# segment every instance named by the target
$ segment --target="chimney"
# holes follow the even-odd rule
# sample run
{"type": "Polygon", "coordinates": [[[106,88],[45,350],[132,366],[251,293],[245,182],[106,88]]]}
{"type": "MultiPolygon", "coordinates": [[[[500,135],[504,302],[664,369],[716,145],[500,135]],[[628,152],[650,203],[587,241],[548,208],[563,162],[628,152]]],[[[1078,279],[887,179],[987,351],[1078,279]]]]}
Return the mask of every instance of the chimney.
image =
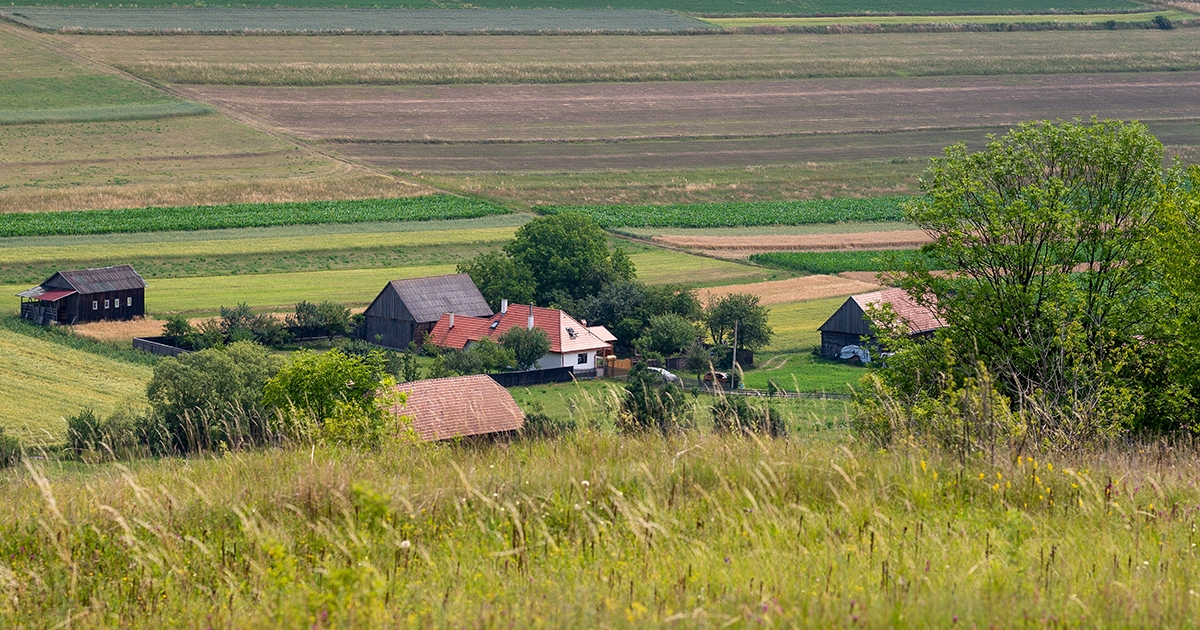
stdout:
{"type": "Polygon", "coordinates": [[[586,319],[582,319],[580,322],[583,327],[586,328],[588,327],[587,321],[586,319]]]}
{"type": "Polygon", "coordinates": [[[500,309],[500,315],[506,315],[508,308],[508,299],[502,299],[500,309]]]}
{"type": "Polygon", "coordinates": [[[455,314],[450,312],[449,317],[449,328],[452,329],[455,325],[455,314]]]}
{"type": "Polygon", "coordinates": [[[533,307],[532,303],[529,307],[529,311],[528,320],[527,326],[528,330],[532,330],[534,327],[534,320],[533,307]]]}

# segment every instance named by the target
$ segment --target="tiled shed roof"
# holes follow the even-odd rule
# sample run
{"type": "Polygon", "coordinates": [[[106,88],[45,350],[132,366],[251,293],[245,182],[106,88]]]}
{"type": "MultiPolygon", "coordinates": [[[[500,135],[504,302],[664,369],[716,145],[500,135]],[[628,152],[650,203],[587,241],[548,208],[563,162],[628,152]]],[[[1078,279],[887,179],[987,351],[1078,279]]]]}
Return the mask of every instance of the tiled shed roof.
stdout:
{"type": "Polygon", "coordinates": [[[605,349],[616,339],[607,330],[600,327],[589,328],[560,310],[526,305],[509,305],[507,312],[484,318],[456,315],[454,329],[449,326],[449,314],[443,314],[431,332],[430,341],[439,347],[462,348],[469,342],[487,337],[496,340],[509,329],[515,327],[527,327],[530,313],[534,315],[534,326],[545,331],[550,338],[551,346],[550,353],[561,354],[605,349]],[[601,338],[602,333],[610,339],[601,338]]]}
{"type": "Polygon", "coordinates": [[[423,442],[518,430],[523,426],[524,415],[508,391],[485,374],[459,377],[426,380],[396,385],[396,390],[409,393],[406,404],[392,408],[394,413],[412,417],[416,434],[423,442]]]}
{"type": "Polygon", "coordinates": [[[851,296],[864,313],[868,312],[871,305],[878,303],[890,304],[892,309],[903,323],[909,327],[910,334],[916,334],[928,332],[942,328],[946,326],[945,322],[932,310],[914,301],[904,289],[890,288],[879,291],[851,296]]]}

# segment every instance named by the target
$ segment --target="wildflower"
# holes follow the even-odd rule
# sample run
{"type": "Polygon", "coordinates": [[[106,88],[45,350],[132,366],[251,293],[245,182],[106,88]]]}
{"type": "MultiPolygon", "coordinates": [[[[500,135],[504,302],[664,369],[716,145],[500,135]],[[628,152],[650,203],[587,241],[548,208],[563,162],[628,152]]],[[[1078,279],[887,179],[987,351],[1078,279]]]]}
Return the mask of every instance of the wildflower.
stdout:
{"type": "Polygon", "coordinates": [[[1003,478],[1001,473],[1000,472],[996,472],[996,476],[997,480],[1002,480],[1003,478]]]}
{"type": "Polygon", "coordinates": [[[926,464],[925,460],[922,459],[920,462],[920,466],[923,472],[925,472],[927,468],[927,464],[926,464]]]}
{"type": "Polygon", "coordinates": [[[590,485],[589,481],[587,480],[583,480],[580,484],[584,487],[589,487],[590,485]]]}
{"type": "Polygon", "coordinates": [[[999,491],[1000,487],[999,483],[997,483],[993,485],[992,488],[994,491],[999,491]]]}
{"type": "Polygon", "coordinates": [[[983,480],[985,476],[984,473],[979,473],[979,480],[983,480]]]}
{"type": "Polygon", "coordinates": [[[407,539],[402,541],[399,545],[400,549],[405,550],[409,549],[411,546],[411,542],[407,539]]]}
{"type": "Polygon", "coordinates": [[[938,473],[939,472],[935,471],[933,473],[933,480],[936,481],[937,481],[938,477],[938,473]]]}
{"type": "Polygon", "coordinates": [[[1005,487],[1010,489],[1011,487],[1011,482],[1006,482],[1005,487]]]}

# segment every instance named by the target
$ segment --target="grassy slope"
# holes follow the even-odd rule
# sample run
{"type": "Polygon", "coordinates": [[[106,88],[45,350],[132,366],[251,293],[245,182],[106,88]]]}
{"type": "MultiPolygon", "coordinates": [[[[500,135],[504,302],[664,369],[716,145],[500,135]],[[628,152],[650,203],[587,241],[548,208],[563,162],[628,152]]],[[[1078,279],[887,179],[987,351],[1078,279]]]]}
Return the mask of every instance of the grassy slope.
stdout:
{"type": "Polygon", "coordinates": [[[781,304],[770,307],[769,323],[775,332],[775,337],[767,350],[781,352],[807,352],[820,343],[820,336],[817,329],[847,298],[841,297],[818,300],[781,304]]]}
{"type": "Polygon", "coordinates": [[[676,627],[680,626],[967,627],[1046,625],[1101,627],[1184,627],[1195,622],[1193,506],[1200,502],[1194,453],[1081,453],[1069,459],[972,458],[964,464],[917,446],[886,451],[852,442],[837,431],[808,431],[786,440],[761,440],[688,433],[670,438],[586,433],[561,441],[385,447],[379,452],[349,452],[319,447],[240,453],[220,457],[136,462],[127,468],[34,462],[35,478],[22,468],[0,476],[0,552],[12,574],[40,577],[8,581],[0,625],[71,622],[72,627],[153,627],[198,624],[226,627],[371,627],[676,627]]]}
{"type": "Polygon", "coordinates": [[[3,367],[0,371],[0,425],[28,445],[61,442],[65,431],[64,416],[71,415],[88,406],[101,414],[110,414],[123,399],[135,399],[143,393],[151,371],[148,366],[127,363],[0,328],[0,356],[4,356],[3,367]]]}

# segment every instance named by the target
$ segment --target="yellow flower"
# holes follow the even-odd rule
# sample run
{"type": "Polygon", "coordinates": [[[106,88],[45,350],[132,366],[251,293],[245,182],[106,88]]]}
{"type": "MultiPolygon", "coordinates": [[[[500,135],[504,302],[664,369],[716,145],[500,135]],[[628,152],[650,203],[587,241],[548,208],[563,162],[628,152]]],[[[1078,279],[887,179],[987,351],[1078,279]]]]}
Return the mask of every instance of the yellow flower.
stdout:
{"type": "Polygon", "coordinates": [[[1000,472],[996,472],[996,477],[998,480],[1002,480],[1003,478],[1001,473],[1000,472]]]}
{"type": "Polygon", "coordinates": [[[999,483],[997,483],[992,486],[992,487],[994,491],[999,491],[1000,487],[999,483]]]}
{"type": "Polygon", "coordinates": [[[923,472],[926,471],[927,467],[926,461],[922,459],[920,462],[920,466],[923,472]]]}
{"type": "Polygon", "coordinates": [[[979,473],[979,480],[983,480],[985,476],[984,473],[979,473]]]}
{"type": "Polygon", "coordinates": [[[1046,466],[1048,471],[1053,471],[1053,467],[1052,463],[1047,463],[1046,466]]]}
{"type": "Polygon", "coordinates": [[[934,481],[937,481],[938,477],[938,475],[937,471],[934,471],[933,473],[933,477],[934,481]]]}
{"type": "Polygon", "coordinates": [[[1006,488],[1011,488],[1011,482],[1006,482],[1006,488]]]}

